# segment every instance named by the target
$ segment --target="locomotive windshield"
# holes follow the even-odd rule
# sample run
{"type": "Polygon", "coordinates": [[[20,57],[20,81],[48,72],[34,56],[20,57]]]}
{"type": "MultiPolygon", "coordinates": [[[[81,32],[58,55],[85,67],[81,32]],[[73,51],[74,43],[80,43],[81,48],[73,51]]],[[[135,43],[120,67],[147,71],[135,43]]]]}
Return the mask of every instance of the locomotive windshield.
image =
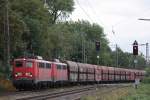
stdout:
{"type": "Polygon", "coordinates": [[[33,62],[29,61],[24,61],[26,62],[22,61],[15,61],[15,67],[23,67],[32,68],[33,66],[33,62]],[[25,64],[26,65],[23,64],[24,62],[25,64]]]}
{"type": "Polygon", "coordinates": [[[16,67],[23,67],[23,62],[21,61],[16,61],[15,64],[16,67]]]}
{"type": "Polygon", "coordinates": [[[33,65],[34,64],[30,61],[27,61],[26,63],[26,67],[31,68],[33,65]]]}

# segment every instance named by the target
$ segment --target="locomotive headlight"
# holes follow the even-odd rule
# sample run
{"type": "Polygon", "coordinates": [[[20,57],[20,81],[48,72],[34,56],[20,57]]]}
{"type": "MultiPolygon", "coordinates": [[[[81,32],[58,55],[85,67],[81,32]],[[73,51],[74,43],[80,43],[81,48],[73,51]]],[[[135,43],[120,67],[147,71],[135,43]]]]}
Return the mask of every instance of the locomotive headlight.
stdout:
{"type": "Polygon", "coordinates": [[[17,72],[15,75],[15,77],[22,76],[22,73],[21,72],[17,72]]]}
{"type": "Polygon", "coordinates": [[[32,73],[28,72],[24,74],[27,76],[28,76],[32,77],[32,73]]]}
{"type": "Polygon", "coordinates": [[[15,74],[15,78],[16,77],[19,75],[15,74]]]}

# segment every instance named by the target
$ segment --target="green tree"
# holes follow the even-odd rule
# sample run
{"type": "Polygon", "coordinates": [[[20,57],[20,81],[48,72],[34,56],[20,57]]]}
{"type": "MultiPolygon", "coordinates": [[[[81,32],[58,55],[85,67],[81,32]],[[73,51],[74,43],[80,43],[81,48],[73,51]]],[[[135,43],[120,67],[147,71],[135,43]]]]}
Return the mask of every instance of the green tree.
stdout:
{"type": "MultiPolygon", "coordinates": [[[[10,36],[10,53],[11,51],[10,55],[13,55],[13,52],[17,51],[23,44],[22,43],[22,39],[21,37],[24,32],[25,29],[26,31],[26,26],[24,22],[18,14],[12,10],[11,9],[10,5],[12,4],[9,4],[9,20],[10,36]]],[[[7,40],[6,31],[7,24],[6,21],[6,6],[5,8],[6,2],[3,2],[3,0],[0,2],[1,6],[0,4],[0,15],[1,13],[0,20],[0,49],[1,53],[0,54],[0,60],[3,60],[4,61],[6,57],[6,38],[7,40]]]]}
{"type": "Polygon", "coordinates": [[[26,29],[22,35],[22,39],[23,41],[26,45],[25,51],[31,53],[37,54],[41,54],[42,51],[43,53],[42,43],[47,36],[48,24],[49,19],[48,18],[48,13],[47,8],[46,10],[43,6],[43,2],[40,0],[22,0],[24,1],[18,0],[13,0],[11,7],[13,11],[17,13],[20,17],[21,15],[21,19],[24,23],[26,27],[26,29]]]}
{"type": "MultiPolygon", "coordinates": [[[[70,28],[71,29],[69,29],[74,36],[73,42],[72,43],[74,50],[74,51],[71,56],[73,59],[77,59],[78,61],[83,62],[83,54],[84,50],[85,52],[85,58],[86,58],[85,60],[84,58],[85,62],[90,63],[97,64],[97,55],[101,55],[99,56],[102,57],[102,54],[106,53],[107,55],[107,52],[109,56],[110,53],[108,53],[110,49],[108,45],[108,42],[104,34],[103,29],[103,28],[96,24],[91,24],[87,21],[78,21],[76,22],[69,22],[68,24],[70,28]],[[99,53],[97,54],[96,50],[95,49],[95,42],[97,41],[101,41],[101,49],[99,53]]],[[[100,63],[101,64],[102,64],[101,60],[100,63]]],[[[109,58],[108,56],[106,59],[109,58]]],[[[105,58],[104,56],[103,58],[105,58]]]]}
{"type": "Polygon", "coordinates": [[[72,0],[46,0],[48,5],[48,8],[50,16],[50,20],[52,24],[56,23],[56,22],[59,18],[61,21],[63,17],[64,18],[69,17],[69,13],[70,15],[74,9],[73,7],[74,5],[74,1],[72,0]]]}

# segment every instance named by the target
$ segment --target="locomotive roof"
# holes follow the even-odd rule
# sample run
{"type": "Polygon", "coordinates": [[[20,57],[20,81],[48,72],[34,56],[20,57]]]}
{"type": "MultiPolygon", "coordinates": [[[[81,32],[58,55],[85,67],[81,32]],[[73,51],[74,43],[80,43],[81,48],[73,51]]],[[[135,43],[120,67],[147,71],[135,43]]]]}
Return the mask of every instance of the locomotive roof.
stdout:
{"type": "Polygon", "coordinates": [[[68,65],[66,63],[56,62],[52,62],[52,63],[60,65],[68,65]]]}
{"type": "Polygon", "coordinates": [[[34,61],[41,62],[52,63],[51,61],[41,60],[43,59],[37,59],[25,58],[17,58],[19,59],[15,59],[15,61],[23,60],[34,61]]]}

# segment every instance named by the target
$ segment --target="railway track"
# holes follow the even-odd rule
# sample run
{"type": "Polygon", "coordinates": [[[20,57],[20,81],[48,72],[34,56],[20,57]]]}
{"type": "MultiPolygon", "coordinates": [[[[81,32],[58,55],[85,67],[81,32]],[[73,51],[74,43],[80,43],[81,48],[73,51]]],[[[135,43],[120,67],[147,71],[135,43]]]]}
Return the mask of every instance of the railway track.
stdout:
{"type": "Polygon", "coordinates": [[[70,95],[83,92],[95,89],[94,86],[87,86],[87,87],[75,89],[69,90],[58,92],[45,94],[34,96],[28,97],[17,99],[18,100],[45,100],[59,97],[63,96],[70,95]]]}
{"type": "Polygon", "coordinates": [[[37,92],[33,91],[21,91],[21,93],[16,92],[18,93],[13,95],[8,96],[6,96],[10,98],[4,99],[1,100],[5,100],[53,100],[51,99],[56,100],[80,100],[81,96],[84,95],[90,94],[95,92],[97,90],[103,90],[103,93],[107,93],[109,91],[114,91],[112,90],[118,88],[122,87],[129,86],[129,84],[102,84],[98,85],[94,85],[82,86],[77,86],[70,88],[59,89],[47,90],[35,91],[37,92]],[[61,99],[63,98],[67,98],[65,97],[69,97],[69,99],[61,99]]]}
{"type": "Polygon", "coordinates": [[[66,87],[52,88],[39,90],[25,91],[21,91],[7,92],[0,94],[0,100],[15,100],[23,98],[27,98],[32,96],[43,95],[49,93],[55,93],[63,91],[71,90],[76,89],[83,87],[86,87],[84,86],[80,85],[82,86],[78,86],[66,87]]]}

